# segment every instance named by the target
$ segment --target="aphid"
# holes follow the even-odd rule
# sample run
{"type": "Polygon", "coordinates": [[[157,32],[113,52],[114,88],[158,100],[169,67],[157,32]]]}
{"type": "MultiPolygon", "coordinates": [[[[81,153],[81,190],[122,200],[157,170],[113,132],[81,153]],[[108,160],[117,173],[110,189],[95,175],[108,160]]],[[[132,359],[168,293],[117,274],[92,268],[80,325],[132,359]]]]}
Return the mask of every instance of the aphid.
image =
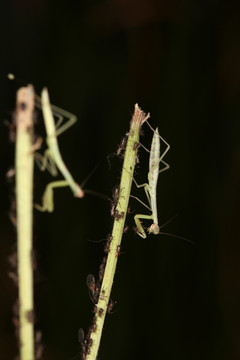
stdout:
{"type": "Polygon", "coordinates": [[[105,290],[101,290],[103,291],[100,293],[100,299],[103,300],[104,300],[105,294],[105,290]]]}
{"type": "Polygon", "coordinates": [[[96,288],[95,279],[93,275],[91,274],[90,273],[87,277],[87,282],[86,280],[87,286],[92,295],[96,294],[95,293],[96,288]]]}
{"type": "Polygon", "coordinates": [[[107,241],[104,248],[104,252],[107,253],[108,253],[110,249],[110,245],[112,240],[112,236],[110,236],[112,235],[108,236],[107,241]]]}
{"type": "Polygon", "coordinates": [[[135,158],[135,165],[136,165],[140,162],[139,159],[138,153],[135,158]]]}
{"type": "Polygon", "coordinates": [[[105,264],[103,261],[100,265],[99,270],[99,281],[101,282],[103,278],[105,269],[105,264]]]}
{"type": "Polygon", "coordinates": [[[116,153],[117,156],[122,157],[123,157],[123,155],[125,151],[127,139],[129,137],[125,136],[121,141],[121,142],[116,153]]]}
{"type": "Polygon", "coordinates": [[[99,295],[100,287],[96,284],[94,276],[91,274],[90,273],[87,277],[87,281],[86,281],[88,289],[89,289],[91,296],[90,296],[93,302],[96,303],[97,303],[99,295]]]}
{"type": "Polygon", "coordinates": [[[26,317],[27,315],[27,318],[30,323],[34,323],[35,315],[34,316],[34,312],[35,311],[31,310],[29,312],[28,310],[26,317]]]}
{"type": "Polygon", "coordinates": [[[97,327],[95,322],[94,324],[92,324],[91,328],[91,332],[95,332],[97,327]]]}
{"type": "Polygon", "coordinates": [[[116,300],[114,303],[110,298],[109,303],[107,307],[107,312],[110,313],[111,313],[111,312],[113,308],[116,303],[116,300]]]}
{"type": "Polygon", "coordinates": [[[78,331],[78,341],[81,345],[84,341],[84,332],[82,328],[81,327],[78,331]]]}
{"type": "Polygon", "coordinates": [[[121,247],[122,246],[118,245],[117,248],[116,252],[115,257],[118,257],[120,253],[121,247]]]}
{"type": "Polygon", "coordinates": [[[116,208],[118,199],[119,199],[119,195],[120,189],[119,191],[119,186],[116,186],[113,190],[113,194],[111,204],[111,216],[114,217],[115,215],[116,208]]]}
{"type": "Polygon", "coordinates": [[[91,337],[88,342],[88,347],[90,348],[91,347],[93,343],[93,339],[91,337]]]}
{"type": "Polygon", "coordinates": [[[102,281],[103,279],[104,274],[104,270],[101,270],[100,268],[99,273],[99,281],[102,281]]]}
{"type": "Polygon", "coordinates": [[[103,309],[101,307],[98,312],[99,317],[101,317],[103,313],[103,309]]]}
{"type": "Polygon", "coordinates": [[[12,182],[12,181],[15,176],[15,167],[14,169],[13,167],[9,169],[6,174],[6,178],[8,182],[12,182]]]}
{"type": "Polygon", "coordinates": [[[137,142],[135,142],[133,148],[134,152],[135,151],[139,148],[140,144],[137,142]]]}

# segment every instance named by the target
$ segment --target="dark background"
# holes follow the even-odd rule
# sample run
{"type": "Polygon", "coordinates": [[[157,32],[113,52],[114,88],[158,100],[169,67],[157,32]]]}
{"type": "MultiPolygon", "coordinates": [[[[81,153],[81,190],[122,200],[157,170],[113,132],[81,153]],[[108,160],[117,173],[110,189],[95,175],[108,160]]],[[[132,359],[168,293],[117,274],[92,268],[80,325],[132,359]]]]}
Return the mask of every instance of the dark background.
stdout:
{"type": "MultiPolygon", "coordinates": [[[[17,87],[32,83],[39,95],[44,85],[48,87],[52,103],[70,111],[78,116],[78,122],[58,139],[65,162],[76,179],[80,184],[98,162],[99,166],[85,187],[111,197],[113,187],[120,181],[121,160],[113,156],[121,139],[128,130],[135,103],[151,115],[151,123],[172,146],[165,159],[172,168],[160,176],[158,190],[159,223],[163,224],[176,214],[179,215],[162,230],[192,240],[194,244],[166,235],[150,236],[144,240],[131,229],[124,236],[111,298],[117,302],[113,314],[107,316],[98,359],[185,359],[234,360],[240,358],[240,112],[240,7],[230,0],[215,1],[105,0],[72,1],[14,0],[1,5],[0,90],[1,223],[0,258],[0,360],[12,359],[18,354],[12,321],[12,308],[18,292],[9,276],[8,256],[13,252],[16,235],[8,216],[13,199],[14,185],[7,182],[5,174],[14,163],[14,144],[10,144],[6,122],[12,118],[17,87]],[[12,71],[18,78],[16,82],[10,82],[5,75],[12,71]]],[[[79,356],[80,349],[77,340],[77,332],[81,326],[86,332],[92,320],[93,305],[86,286],[86,276],[91,272],[96,278],[103,255],[104,239],[111,230],[110,203],[90,195],[81,200],[74,198],[67,188],[55,190],[55,210],[53,214],[34,212],[34,243],[38,265],[36,273],[35,301],[36,305],[36,328],[42,331],[45,350],[43,359],[69,360],[79,356]]],[[[51,179],[49,174],[43,174],[35,167],[35,201],[40,201],[45,187],[51,179]]],[[[140,148],[140,163],[136,170],[136,180],[140,183],[147,181],[148,155],[140,148]]],[[[125,222],[132,228],[134,214],[149,212],[134,200],[131,200],[131,213],[125,222]]],[[[144,124],[142,143],[150,149],[152,131],[144,124]]],[[[38,113],[36,131],[43,136],[42,118],[38,113]]],[[[132,193],[145,201],[144,192],[133,187],[132,193]]]]}

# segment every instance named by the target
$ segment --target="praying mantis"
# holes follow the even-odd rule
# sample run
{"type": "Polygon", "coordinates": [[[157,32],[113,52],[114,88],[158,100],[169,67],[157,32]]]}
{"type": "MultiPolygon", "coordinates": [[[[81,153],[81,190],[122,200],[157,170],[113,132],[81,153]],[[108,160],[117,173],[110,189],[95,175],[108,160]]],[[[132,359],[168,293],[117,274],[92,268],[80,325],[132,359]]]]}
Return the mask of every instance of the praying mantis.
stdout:
{"type": "Polygon", "coordinates": [[[50,102],[47,87],[42,90],[41,98],[36,95],[37,107],[41,104],[47,136],[46,141],[48,147],[44,154],[44,157],[38,154],[37,161],[39,162],[41,156],[41,163],[40,170],[43,171],[47,168],[53,176],[57,176],[57,169],[60,171],[64,178],[64,180],[55,181],[48,184],[44,192],[42,200],[42,206],[35,203],[35,208],[41,211],[53,212],[54,208],[53,193],[54,188],[69,186],[76,197],[81,198],[85,195],[82,189],[75,181],[66,166],[62,158],[58,145],[57,136],[62,133],[76,122],[76,116],[68,112],[53,105],[50,105],[50,102]],[[55,126],[55,123],[52,111],[61,115],[57,124],[55,126]],[[59,127],[63,120],[63,116],[70,118],[65,124],[59,127]]]}
{"type": "Polygon", "coordinates": [[[147,215],[139,214],[135,215],[134,218],[137,228],[137,234],[143,238],[147,237],[142,225],[140,219],[146,219],[153,220],[152,225],[148,229],[148,233],[152,233],[156,235],[160,233],[160,228],[158,224],[157,203],[157,187],[158,177],[160,173],[166,170],[170,167],[163,159],[166,154],[170,149],[170,145],[159,135],[158,128],[154,130],[149,124],[150,128],[154,131],[152,140],[150,153],[149,162],[148,183],[138,185],[134,179],[135,183],[138,188],[144,187],[145,192],[148,200],[149,206],[147,205],[137,198],[133,196],[135,198],[146,207],[151,211],[151,215],[147,215]],[[160,140],[162,140],[166,146],[165,150],[160,156],[160,140]],[[161,162],[166,166],[159,170],[161,162]]]}

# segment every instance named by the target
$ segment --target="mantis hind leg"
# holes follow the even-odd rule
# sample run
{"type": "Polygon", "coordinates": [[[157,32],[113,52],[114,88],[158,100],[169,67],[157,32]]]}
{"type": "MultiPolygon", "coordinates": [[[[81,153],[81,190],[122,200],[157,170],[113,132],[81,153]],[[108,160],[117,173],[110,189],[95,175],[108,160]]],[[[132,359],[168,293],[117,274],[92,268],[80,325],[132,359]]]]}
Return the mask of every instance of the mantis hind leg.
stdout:
{"type": "Polygon", "coordinates": [[[145,184],[138,185],[134,178],[133,179],[135,183],[138,188],[144,187],[144,190],[150,206],[147,205],[137,197],[130,195],[130,197],[134,198],[147,208],[148,210],[152,211],[151,208],[151,202],[149,192],[149,184],[147,183],[143,183],[145,184]]]}
{"type": "Polygon", "coordinates": [[[39,154],[41,153],[35,153],[35,160],[37,164],[41,171],[45,171],[47,169],[52,176],[57,176],[58,170],[57,172],[57,167],[53,159],[49,150],[50,149],[47,149],[44,154],[44,155],[39,154]]]}
{"type": "MultiPolygon", "coordinates": [[[[77,116],[55,105],[49,104],[51,108],[52,113],[58,118],[58,120],[55,126],[56,130],[56,136],[60,135],[62,133],[73,125],[77,120],[77,116]],[[61,126],[62,123],[64,119],[65,118],[69,119],[68,120],[65,124],[61,126]]],[[[42,107],[42,98],[37,95],[35,95],[35,104],[37,108],[41,109],[42,107]]]]}
{"type": "Polygon", "coordinates": [[[54,115],[58,117],[58,120],[56,124],[56,136],[58,136],[69,128],[77,121],[77,117],[73,114],[61,108],[54,105],[51,105],[51,109],[54,115]],[[66,119],[67,117],[68,121],[60,127],[65,117],[66,119]]]}
{"type": "Polygon", "coordinates": [[[42,206],[38,204],[35,204],[34,207],[38,210],[43,212],[47,211],[49,212],[53,212],[54,210],[54,205],[53,192],[54,188],[70,186],[66,180],[61,180],[59,181],[52,182],[47,185],[42,198],[42,206]]]}
{"type": "Polygon", "coordinates": [[[161,162],[162,163],[166,166],[165,167],[159,170],[159,174],[169,169],[170,167],[170,165],[164,161],[162,159],[161,162]]]}
{"type": "Polygon", "coordinates": [[[134,220],[137,227],[137,234],[143,238],[146,238],[147,236],[142,226],[140,219],[147,219],[151,220],[153,219],[152,215],[148,215],[138,214],[134,216],[134,220]]]}

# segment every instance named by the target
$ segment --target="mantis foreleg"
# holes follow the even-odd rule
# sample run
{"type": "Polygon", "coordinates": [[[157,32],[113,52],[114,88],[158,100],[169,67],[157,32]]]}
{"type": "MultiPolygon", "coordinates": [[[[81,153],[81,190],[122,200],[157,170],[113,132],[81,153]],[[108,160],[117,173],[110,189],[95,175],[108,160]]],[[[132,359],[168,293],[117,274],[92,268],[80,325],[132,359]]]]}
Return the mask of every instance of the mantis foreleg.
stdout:
{"type": "Polygon", "coordinates": [[[148,215],[138,214],[134,216],[134,220],[136,224],[138,231],[137,229],[137,234],[143,238],[146,238],[147,236],[142,226],[140,219],[147,219],[152,220],[153,218],[153,216],[152,215],[148,215]]]}
{"type": "Polygon", "coordinates": [[[42,198],[42,206],[37,204],[35,204],[35,208],[40,211],[45,212],[45,211],[52,212],[54,211],[54,205],[53,192],[54,188],[62,187],[66,187],[69,186],[68,182],[65,180],[62,180],[58,181],[52,182],[47,185],[42,198]]]}

